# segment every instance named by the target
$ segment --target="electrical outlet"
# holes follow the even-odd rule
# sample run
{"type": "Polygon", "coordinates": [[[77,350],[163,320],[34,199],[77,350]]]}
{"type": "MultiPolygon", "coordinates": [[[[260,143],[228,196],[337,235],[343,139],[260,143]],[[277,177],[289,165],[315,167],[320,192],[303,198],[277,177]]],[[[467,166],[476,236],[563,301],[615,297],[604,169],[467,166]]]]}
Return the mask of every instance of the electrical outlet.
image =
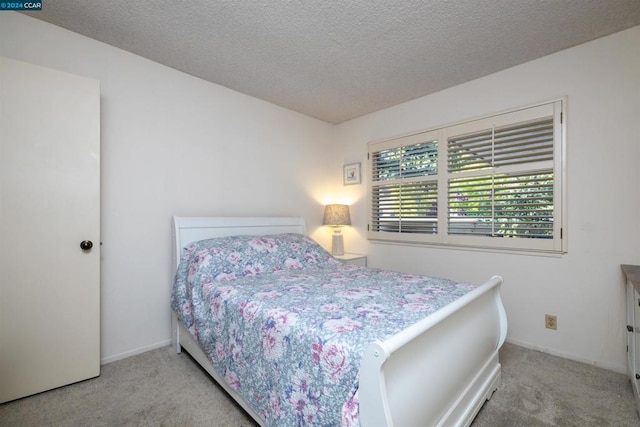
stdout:
{"type": "Polygon", "coordinates": [[[557,330],[557,316],[555,315],[545,314],[545,327],[548,329],[557,330]]]}

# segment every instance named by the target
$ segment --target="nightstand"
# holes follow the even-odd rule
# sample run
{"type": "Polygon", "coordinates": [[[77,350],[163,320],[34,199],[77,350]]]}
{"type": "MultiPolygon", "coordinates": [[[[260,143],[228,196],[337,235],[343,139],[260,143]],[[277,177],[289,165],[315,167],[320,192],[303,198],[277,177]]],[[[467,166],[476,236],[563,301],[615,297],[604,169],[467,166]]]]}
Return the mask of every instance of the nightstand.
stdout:
{"type": "Polygon", "coordinates": [[[338,255],[333,257],[344,262],[348,264],[363,266],[367,267],[367,256],[362,254],[345,253],[344,255],[338,255]]]}

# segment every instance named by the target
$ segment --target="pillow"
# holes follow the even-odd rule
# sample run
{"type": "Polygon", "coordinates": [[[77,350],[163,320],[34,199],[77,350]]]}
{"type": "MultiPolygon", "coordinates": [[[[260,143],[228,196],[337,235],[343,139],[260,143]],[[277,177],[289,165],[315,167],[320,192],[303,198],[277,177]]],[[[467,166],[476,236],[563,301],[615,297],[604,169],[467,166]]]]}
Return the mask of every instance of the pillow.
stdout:
{"type": "Polygon", "coordinates": [[[183,255],[182,261],[189,260],[188,281],[195,275],[207,274],[210,280],[222,281],[264,273],[282,270],[295,270],[315,266],[320,266],[340,263],[316,242],[305,235],[292,233],[287,234],[234,236],[215,238],[192,243],[187,246],[183,255]]]}

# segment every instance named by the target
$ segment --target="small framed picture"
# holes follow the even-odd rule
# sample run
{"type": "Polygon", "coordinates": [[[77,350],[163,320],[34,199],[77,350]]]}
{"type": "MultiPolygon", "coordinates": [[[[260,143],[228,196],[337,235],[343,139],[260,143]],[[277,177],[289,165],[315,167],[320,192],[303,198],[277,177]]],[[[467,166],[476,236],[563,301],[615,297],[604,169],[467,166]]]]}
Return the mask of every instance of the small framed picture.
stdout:
{"type": "Polygon", "coordinates": [[[361,163],[353,163],[351,164],[344,165],[344,185],[361,184],[361,163]]]}

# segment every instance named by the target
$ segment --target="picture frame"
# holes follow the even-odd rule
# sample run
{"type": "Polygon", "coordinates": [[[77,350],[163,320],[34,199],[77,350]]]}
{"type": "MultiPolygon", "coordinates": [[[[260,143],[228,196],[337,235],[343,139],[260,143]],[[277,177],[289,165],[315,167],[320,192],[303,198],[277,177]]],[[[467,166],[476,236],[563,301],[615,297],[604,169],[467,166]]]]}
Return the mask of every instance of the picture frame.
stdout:
{"type": "Polygon", "coordinates": [[[343,179],[344,185],[352,185],[361,183],[361,163],[352,163],[344,165],[343,175],[343,179]]]}

